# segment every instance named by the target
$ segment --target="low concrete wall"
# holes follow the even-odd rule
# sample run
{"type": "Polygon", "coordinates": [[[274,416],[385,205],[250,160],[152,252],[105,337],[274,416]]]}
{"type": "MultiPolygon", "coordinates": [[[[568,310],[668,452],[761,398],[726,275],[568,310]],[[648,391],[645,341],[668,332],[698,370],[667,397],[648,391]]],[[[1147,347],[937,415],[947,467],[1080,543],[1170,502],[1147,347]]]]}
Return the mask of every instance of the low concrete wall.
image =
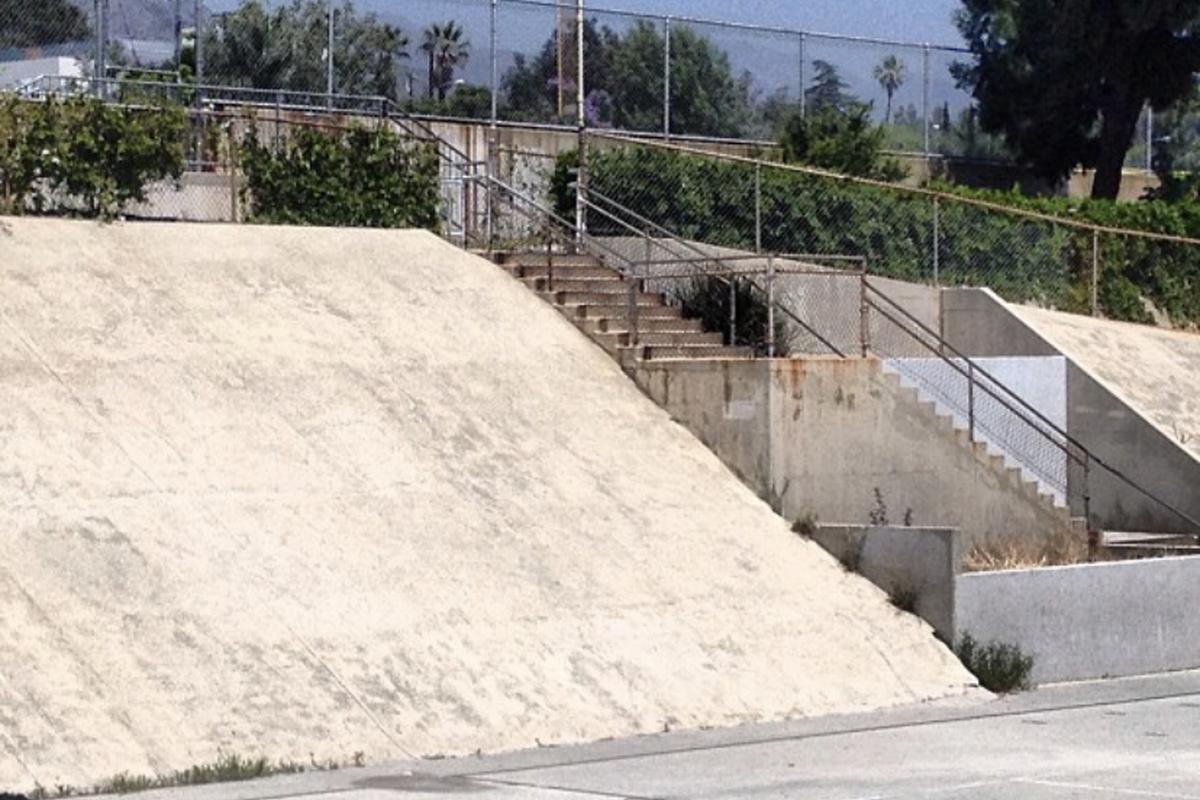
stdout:
{"type": "Polygon", "coordinates": [[[845,566],[866,578],[893,597],[900,591],[914,592],[915,604],[912,611],[931,624],[943,642],[953,642],[955,629],[954,614],[954,577],[961,561],[959,531],[948,528],[916,528],[818,525],[811,537],[845,566]]]}
{"type": "Polygon", "coordinates": [[[956,624],[959,635],[969,632],[976,640],[1012,643],[1034,658],[1033,681],[1042,683],[1189,669],[1200,666],[1200,556],[991,573],[960,574],[956,591],[956,624]]]}
{"type": "Polygon", "coordinates": [[[690,429],[756,492],[790,520],[814,513],[823,523],[868,523],[878,488],[894,522],[909,516],[916,524],[960,527],[968,540],[1043,534],[1069,529],[1067,512],[1044,503],[1019,474],[953,429],[948,418],[937,416],[894,376],[885,376],[877,359],[816,358],[743,361],[645,362],[635,372],[639,385],[678,421],[690,429]]]}
{"type": "MultiPolygon", "coordinates": [[[[1200,517],[1200,461],[1140,411],[1122,398],[1067,353],[1067,431],[1098,457],[1162,499],[1195,517],[1200,517]]],[[[969,357],[1064,355],[1063,351],[1007,308],[1006,304],[989,290],[960,289],[943,291],[942,308],[943,335],[949,343],[969,357]]],[[[1093,468],[1088,476],[1094,525],[1113,530],[1192,532],[1184,521],[1103,468],[1093,468]]],[[[1070,475],[1075,513],[1081,514],[1082,471],[1073,468],[1070,475]]]]}

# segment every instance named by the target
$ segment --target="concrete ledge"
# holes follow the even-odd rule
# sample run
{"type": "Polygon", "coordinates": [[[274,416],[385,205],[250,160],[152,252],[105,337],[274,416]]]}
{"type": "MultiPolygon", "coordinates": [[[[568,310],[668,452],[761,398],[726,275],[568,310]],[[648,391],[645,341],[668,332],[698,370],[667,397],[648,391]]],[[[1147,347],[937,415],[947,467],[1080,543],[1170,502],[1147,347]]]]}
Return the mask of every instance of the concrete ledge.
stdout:
{"type": "Polygon", "coordinates": [[[1037,683],[1073,681],[1200,668],[1200,556],[976,573],[961,573],[962,535],[955,529],[820,525],[811,537],[844,564],[890,594],[904,588],[915,593],[914,612],[931,624],[942,640],[955,643],[968,633],[978,641],[1013,644],[1035,659],[1031,679],[1037,683]]]}
{"type": "Polygon", "coordinates": [[[963,574],[957,577],[955,611],[958,634],[969,632],[978,640],[1014,643],[1034,658],[1033,681],[1048,682],[1122,676],[1200,667],[1200,556],[988,573],[963,574]]]}

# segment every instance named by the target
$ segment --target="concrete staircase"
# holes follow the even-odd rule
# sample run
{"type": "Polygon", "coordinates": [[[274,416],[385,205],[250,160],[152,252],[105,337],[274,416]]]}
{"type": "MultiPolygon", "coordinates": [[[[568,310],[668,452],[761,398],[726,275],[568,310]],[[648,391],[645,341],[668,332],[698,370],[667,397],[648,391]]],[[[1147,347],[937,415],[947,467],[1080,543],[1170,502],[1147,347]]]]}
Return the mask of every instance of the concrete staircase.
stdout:
{"type": "Polygon", "coordinates": [[[1085,533],[1087,528],[1086,519],[1071,516],[1069,507],[1058,499],[1055,493],[1046,491],[1039,481],[1030,477],[1020,466],[1013,465],[1007,456],[994,450],[988,442],[978,439],[972,440],[969,431],[951,414],[942,412],[934,401],[927,399],[920,390],[904,381],[900,373],[888,370],[880,370],[881,378],[892,387],[899,398],[918,407],[927,415],[936,420],[940,429],[954,436],[961,446],[972,449],[978,459],[1011,484],[1020,486],[1021,493],[1030,501],[1041,505],[1050,510],[1066,524],[1079,533],[1085,533]]]}
{"type": "MultiPolygon", "coordinates": [[[[638,342],[633,342],[629,317],[630,280],[595,257],[586,255],[539,252],[499,252],[491,254],[493,260],[561,313],[628,370],[643,361],[710,359],[748,359],[754,357],[753,348],[724,346],[722,334],[704,331],[699,320],[684,319],[679,308],[667,304],[665,295],[638,290],[634,296],[638,315],[638,342]]],[[[951,414],[941,412],[933,401],[926,399],[919,390],[902,381],[901,374],[881,369],[880,374],[903,400],[917,406],[945,432],[952,435],[1005,484],[1019,488],[1026,501],[1041,506],[1059,520],[1060,524],[1082,531],[1087,527],[1079,520],[1071,519],[1069,509],[1000,453],[994,452],[985,441],[971,441],[970,435],[951,414]]]]}
{"type": "Polygon", "coordinates": [[[630,318],[630,280],[595,257],[584,255],[540,252],[501,252],[492,254],[493,260],[558,310],[625,368],[643,360],[684,359],[746,359],[754,356],[752,348],[725,345],[721,333],[705,332],[698,320],[684,318],[679,308],[668,304],[664,294],[645,292],[639,286],[634,296],[637,318],[637,336],[634,340],[630,318]]]}

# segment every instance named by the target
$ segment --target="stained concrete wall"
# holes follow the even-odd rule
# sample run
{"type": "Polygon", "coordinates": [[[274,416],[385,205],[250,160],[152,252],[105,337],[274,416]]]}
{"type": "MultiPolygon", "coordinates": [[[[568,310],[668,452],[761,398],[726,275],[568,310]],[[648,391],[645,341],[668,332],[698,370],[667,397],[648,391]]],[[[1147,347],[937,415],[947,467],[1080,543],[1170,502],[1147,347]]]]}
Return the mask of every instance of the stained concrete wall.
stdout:
{"type": "Polygon", "coordinates": [[[811,537],[849,569],[867,578],[895,599],[903,592],[911,592],[914,605],[911,611],[930,623],[943,641],[954,642],[955,579],[961,560],[961,534],[953,528],[923,528],[817,525],[811,537]]]}
{"type": "Polygon", "coordinates": [[[1034,658],[1033,681],[1046,682],[1120,676],[1200,667],[1200,559],[1191,557],[960,575],[957,581],[956,624],[960,636],[967,632],[980,642],[994,641],[1015,644],[1034,658]]]}
{"type": "MultiPolygon", "coordinates": [[[[1067,356],[1067,431],[1102,460],[1171,505],[1200,520],[1200,460],[1123,394],[1122,383],[1137,381],[1142,385],[1130,389],[1153,403],[1153,382],[1170,379],[1171,362],[1155,367],[1144,358],[1146,351],[1135,344],[1131,350],[1110,349],[1110,358],[1127,361],[1122,372],[1112,376],[1121,383],[1102,380],[1073,350],[1061,346],[989,291],[961,289],[943,292],[943,333],[948,342],[968,356],[1039,356],[1063,354],[1067,356]]],[[[1190,524],[1109,471],[1095,466],[1088,475],[1093,523],[1110,530],[1196,532],[1190,524]]],[[[1082,470],[1071,470],[1075,512],[1081,514],[1082,470]]],[[[1116,341],[1153,333],[1115,323],[1122,331],[1113,335],[1116,341]]],[[[1200,337],[1196,337],[1195,354],[1200,359],[1200,337]]]]}
{"type": "Polygon", "coordinates": [[[917,402],[914,390],[900,388],[896,377],[883,375],[878,359],[817,358],[764,361],[649,362],[637,368],[637,379],[647,393],[706,443],[756,492],[790,520],[814,513],[823,523],[866,523],[876,505],[875,490],[880,490],[892,521],[901,521],[909,510],[915,524],[959,527],[969,539],[1043,534],[1068,528],[1068,515],[1041,500],[1019,474],[952,429],[949,419],[934,415],[931,404],[917,402]]]}

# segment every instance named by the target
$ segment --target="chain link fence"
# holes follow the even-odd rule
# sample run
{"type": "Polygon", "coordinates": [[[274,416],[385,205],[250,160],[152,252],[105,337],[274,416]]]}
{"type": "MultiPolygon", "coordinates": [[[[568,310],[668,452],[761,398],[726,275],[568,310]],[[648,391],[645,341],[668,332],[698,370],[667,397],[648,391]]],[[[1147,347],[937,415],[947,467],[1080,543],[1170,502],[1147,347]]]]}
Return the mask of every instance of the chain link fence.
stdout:
{"type": "Polygon", "coordinates": [[[938,286],[986,286],[1012,301],[1136,322],[1165,322],[1191,327],[1200,323],[1200,241],[1184,237],[1103,227],[951,194],[835,175],[820,170],[704,151],[689,146],[597,133],[589,136],[588,192],[656,222],[690,241],[749,252],[848,254],[864,257],[875,275],[938,286]]]}
{"type": "Polygon", "coordinates": [[[856,37],[684,17],[647,15],[586,3],[581,37],[574,0],[442,0],[368,7],[345,0],[95,0],[82,9],[66,1],[12,0],[37,22],[0,34],[0,87],[12,87],[39,74],[156,79],[324,95],[378,95],[425,115],[575,127],[579,117],[580,41],[582,37],[583,116],[589,127],[675,135],[774,141],[789,113],[808,113],[826,104],[869,103],[873,119],[885,126],[888,147],[901,151],[987,156],[989,145],[972,125],[971,97],[956,86],[950,67],[969,54],[957,47],[856,37]]]}

